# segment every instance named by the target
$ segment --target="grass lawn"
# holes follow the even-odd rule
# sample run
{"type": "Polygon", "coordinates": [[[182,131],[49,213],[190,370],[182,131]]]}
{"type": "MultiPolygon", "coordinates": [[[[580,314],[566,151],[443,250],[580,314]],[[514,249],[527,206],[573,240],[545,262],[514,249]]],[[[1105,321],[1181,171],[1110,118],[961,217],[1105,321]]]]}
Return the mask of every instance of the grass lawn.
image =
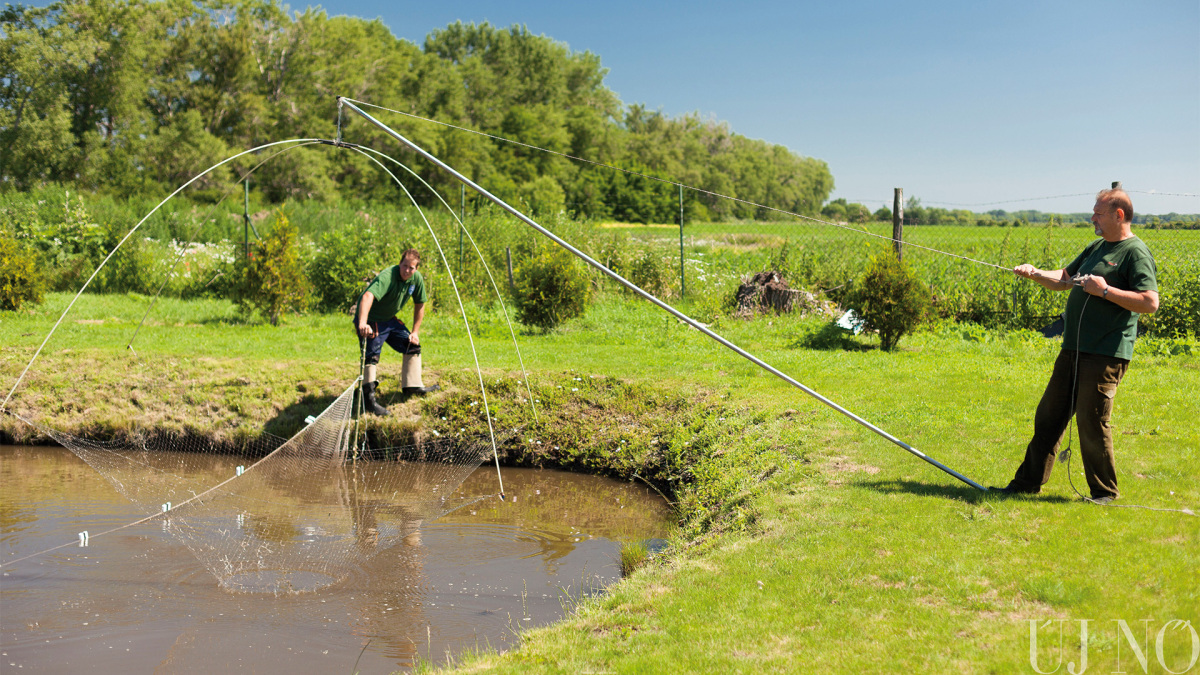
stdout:
{"type": "MultiPolygon", "coordinates": [[[[611,296],[556,333],[518,335],[545,423],[535,431],[543,438],[569,438],[591,455],[544,455],[543,461],[627,475],[638,466],[659,468],[655,481],[672,491],[684,523],[672,549],[557,625],[524,633],[520,651],[459,655],[454,665],[470,672],[896,672],[1030,672],[1030,622],[1062,621],[1063,660],[1079,663],[1079,621],[1088,620],[1088,663],[1093,672],[1139,671],[1137,655],[1114,621],[1126,621],[1151,672],[1162,672],[1153,643],[1161,628],[1166,668],[1179,673],[1189,664],[1192,635],[1171,620],[1200,621],[1200,520],[1184,514],[1088,505],[1075,498],[1062,465],[1040,496],[1009,498],[977,492],[828,409],[646,304],[611,296]]],[[[273,416],[318,392],[339,390],[357,374],[357,351],[345,317],[294,317],[279,328],[238,322],[224,303],[165,302],[138,340],[136,361],[123,347],[141,315],[142,299],[88,296],[56,336],[14,400],[19,408],[69,426],[98,415],[124,415],[225,429],[273,416]],[[140,405],[112,395],[138,386],[140,405]],[[180,392],[167,408],[153,402],[169,392],[180,392]]],[[[1027,332],[992,332],[946,325],[904,338],[895,354],[873,349],[871,339],[829,338],[816,318],[760,317],[751,321],[720,319],[713,329],[792,376],[985,486],[1006,483],[1020,459],[1058,343],[1027,332]]],[[[1117,465],[1124,503],[1175,509],[1200,507],[1200,356],[1144,341],[1116,398],[1117,465]]],[[[423,334],[427,372],[451,391],[410,412],[415,425],[469,397],[471,355],[459,318],[446,308],[428,318],[423,334]]],[[[498,384],[520,371],[495,309],[477,312],[477,346],[500,416],[524,416],[520,389],[498,384]]],[[[35,313],[3,314],[0,323],[0,371],[7,391],[68,298],[54,294],[35,313]]],[[[1059,654],[1056,623],[1040,630],[1039,668],[1053,671],[1059,654]]],[[[384,387],[400,365],[384,358],[384,387]]],[[[1076,486],[1084,485],[1077,457],[1071,464],[1076,486]]],[[[532,461],[514,449],[509,461],[532,461]]]]}

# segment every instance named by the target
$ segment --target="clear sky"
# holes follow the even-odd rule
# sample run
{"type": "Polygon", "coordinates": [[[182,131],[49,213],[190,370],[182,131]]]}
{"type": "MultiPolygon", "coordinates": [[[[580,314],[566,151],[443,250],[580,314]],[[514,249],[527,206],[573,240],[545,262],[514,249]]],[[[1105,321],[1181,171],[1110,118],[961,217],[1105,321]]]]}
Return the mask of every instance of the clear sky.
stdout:
{"type": "Polygon", "coordinates": [[[889,202],[896,186],[927,204],[984,211],[994,208],[1074,212],[1091,211],[1091,196],[1029,200],[1048,196],[1091,193],[1120,179],[1132,193],[1136,211],[1144,213],[1200,213],[1200,197],[1172,197],[1160,193],[1200,194],[1200,1],[1188,0],[1127,2],[1054,0],[864,2],[859,0],[695,2],[521,0],[485,1],[336,0],[321,6],[330,13],[380,19],[398,36],[420,44],[429,32],[457,20],[505,26],[518,24],[567,44],[573,50],[595,52],[610,71],[605,82],[626,104],[639,103],[673,116],[691,112],[728,122],[737,133],[779,144],[829,163],[837,185],[834,195],[876,207],[889,202]]]}

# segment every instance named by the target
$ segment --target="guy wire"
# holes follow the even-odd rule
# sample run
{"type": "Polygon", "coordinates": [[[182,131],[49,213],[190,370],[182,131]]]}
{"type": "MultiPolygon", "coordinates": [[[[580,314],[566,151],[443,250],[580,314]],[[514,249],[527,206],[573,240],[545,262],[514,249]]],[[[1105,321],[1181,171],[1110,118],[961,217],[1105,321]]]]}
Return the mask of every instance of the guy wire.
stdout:
{"type": "MultiPolygon", "coordinates": [[[[562,157],[568,159],[614,170],[670,185],[688,189],[695,192],[748,205],[820,224],[831,226],[895,243],[896,239],[888,236],[876,234],[854,227],[805,215],[716,192],[632,170],[540,147],[475,130],[342,96],[341,100],[390,112],[503,142],[562,157]]],[[[906,246],[924,250],[998,269],[1009,271],[1008,267],[908,242],[901,242],[906,246]]]]}

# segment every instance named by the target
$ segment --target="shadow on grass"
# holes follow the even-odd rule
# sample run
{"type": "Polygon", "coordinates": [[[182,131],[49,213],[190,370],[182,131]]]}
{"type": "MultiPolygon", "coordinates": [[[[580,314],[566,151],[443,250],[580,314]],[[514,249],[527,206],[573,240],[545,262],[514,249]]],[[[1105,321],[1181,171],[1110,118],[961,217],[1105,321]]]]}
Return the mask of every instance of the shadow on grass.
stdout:
{"type": "Polygon", "coordinates": [[[971,503],[1015,499],[1030,501],[1053,503],[1066,503],[1074,500],[1055,495],[1012,495],[996,492],[984,492],[966,485],[935,484],[904,480],[888,480],[884,481],[854,481],[853,485],[885,493],[904,493],[916,495],[961,500],[971,503]]]}
{"type": "Polygon", "coordinates": [[[874,345],[863,344],[833,322],[824,324],[817,330],[799,338],[788,345],[790,349],[801,348],[825,351],[867,351],[879,348],[874,345]]]}
{"type": "Polygon", "coordinates": [[[268,433],[285,438],[289,438],[306,426],[305,419],[309,416],[317,416],[336,400],[337,396],[329,395],[306,394],[296,402],[284,408],[264,424],[263,430],[268,433]]]}

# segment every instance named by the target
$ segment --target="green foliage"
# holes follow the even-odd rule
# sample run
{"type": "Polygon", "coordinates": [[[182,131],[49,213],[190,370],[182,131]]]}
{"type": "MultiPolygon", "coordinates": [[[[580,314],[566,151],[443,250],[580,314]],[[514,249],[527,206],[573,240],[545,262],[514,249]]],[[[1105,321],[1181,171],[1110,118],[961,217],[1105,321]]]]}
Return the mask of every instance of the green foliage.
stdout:
{"type": "Polygon", "coordinates": [[[913,331],[928,315],[930,308],[930,294],[928,288],[918,279],[910,268],[888,251],[873,257],[864,276],[858,281],[847,299],[847,303],[856,309],[869,329],[878,330],[883,351],[892,351],[902,336],[913,331]]]}
{"type": "MultiPolygon", "coordinates": [[[[517,27],[456,23],[432,32],[420,47],[394,36],[381,22],[328,14],[315,8],[292,14],[273,0],[167,3],[144,0],[64,0],[45,7],[12,6],[3,11],[0,56],[0,184],[24,190],[52,181],[124,196],[156,194],[179,185],[234,152],[275,138],[335,136],[334,93],[398,105],[413,113],[535,145],[795,211],[815,213],[834,185],[826,163],[793,154],[785,148],[734,134],[727,125],[689,116],[674,119],[637,105],[626,109],[605,85],[600,57],[517,27]]],[[[384,120],[508,200],[544,217],[567,209],[579,215],[643,222],[675,222],[679,211],[677,188],[648,178],[573,164],[565,158],[384,114],[384,120]]],[[[364,156],[324,148],[301,148],[272,157],[252,178],[268,199],[366,200],[401,204],[405,198],[364,156]]],[[[722,200],[688,197],[685,207],[688,222],[717,218],[779,218],[777,214],[722,200]]],[[[196,186],[216,200],[232,169],[243,176],[267,157],[245,156],[203,177],[196,186]]],[[[351,115],[343,118],[342,129],[363,145],[384,147],[383,133],[351,115]]],[[[427,170],[423,177],[444,194],[457,192],[457,184],[442,172],[427,170]]],[[[437,201],[423,189],[415,197],[426,206],[437,201]]]]}
{"type": "Polygon", "coordinates": [[[41,304],[45,286],[45,279],[42,266],[35,251],[6,232],[0,231],[0,310],[11,311],[19,310],[24,303],[41,304]]]}
{"type": "Polygon", "coordinates": [[[324,233],[318,240],[317,250],[308,267],[308,277],[312,284],[315,304],[318,309],[328,312],[345,312],[354,304],[365,286],[363,279],[372,271],[372,267],[364,264],[365,253],[371,250],[371,242],[363,235],[363,231],[355,228],[341,228],[324,233]]]}
{"type": "Polygon", "coordinates": [[[310,289],[301,260],[297,229],[281,211],[262,240],[252,245],[250,259],[241,264],[241,288],[237,289],[235,300],[243,310],[256,309],[273,324],[277,325],[281,314],[288,311],[304,311],[309,305],[310,289]]]}
{"type": "Polygon", "coordinates": [[[1184,262],[1168,270],[1160,271],[1159,276],[1160,298],[1159,309],[1153,314],[1141,316],[1142,329],[1155,336],[1166,338],[1184,338],[1191,337],[1200,338],[1200,260],[1193,259],[1184,262]]]}
{"type": "Polygon", "coordinates": [[[544,245],[537,248],[526,258],[516,265],[514,272],[515,291],[514,296],[518,320],[525,324],[548,330],[569,319],[583,315],[591,301],[591,280],[583,264],[571,253],[557,246],[544,245]]]}
{"type": "Polygon", "coordinates": [[[662,251],[652,244],[644,243],[640,252],[629,267],[628,279],[636,285],[651,294],[661,299],[669,297],[675,289],[678,278],[677,274],[678,270],[672,267],[672,262],[678,264],[678,259],[664,256],[662,251]]]}

